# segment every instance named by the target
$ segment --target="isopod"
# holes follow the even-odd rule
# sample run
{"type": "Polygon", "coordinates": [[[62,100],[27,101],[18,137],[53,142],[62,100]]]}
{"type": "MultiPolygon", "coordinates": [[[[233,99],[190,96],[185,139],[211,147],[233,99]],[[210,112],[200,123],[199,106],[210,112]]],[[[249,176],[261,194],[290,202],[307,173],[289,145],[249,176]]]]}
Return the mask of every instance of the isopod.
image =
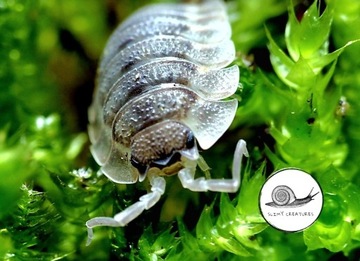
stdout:
{"type": "Polygon", "coordinates": [[[194,178],[197,165],[204,170],[205,164],[198,151],[198,146],[205,150],[209,148],[222,136],[234,119],[238,103],[236,99],[229,98],[237,90],[239,82],[239,68],[235,65],[227,67],[235,58],[235,48],[231,38],[231,30],[224,3],[220,1],[205,1],[199,4],[163,4],[151,5],[139,10],[118,27],[108,41],[99,65],[93,101],[89,109],[89,133],[91,144],[91,153],[105,175],[115,183],[128,184],[149,179],[151,186],[151,191],[139,199],[139,201],[112,217],[95,217],[86,222],[88,230],[88,245],[93,237],[92,229],[97,226],[106,226],[121,227],[127,225],[145,210],[150,208],[158,201],[165,190],[165,176],[177,174],[184,188],[196,191],[236,192],[240,185],[241,158],[248,155],[245,141],[239,140],[235,149],[231,179],[216,179],[194,178]]]}

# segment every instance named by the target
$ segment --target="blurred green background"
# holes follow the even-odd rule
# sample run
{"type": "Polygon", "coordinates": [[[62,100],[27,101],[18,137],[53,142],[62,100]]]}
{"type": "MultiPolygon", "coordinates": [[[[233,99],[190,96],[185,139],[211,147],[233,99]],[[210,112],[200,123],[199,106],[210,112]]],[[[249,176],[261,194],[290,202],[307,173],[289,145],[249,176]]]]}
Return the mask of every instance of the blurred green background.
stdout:
{"type": "Polygon", "coordinates": [[[0,0],[0,260],[185,260],[217,260],[355,260],[360,254],[360,173],[358,159],[360,152],[360,64],[359,60],[360,44],[354,40],[360,39],[360,2],[348,0],[309,1],[261,0],[235,0],[227,2],[237,56],[234,62],[241,67],[241,86],[235,95],[240,101],[236,118],[230,129],[213,148],[203,154],[212,169],[212,176],[229,177],[235,143],[240,138],[247,140],[250,157],[246,162],[241,189],[236,195],[213,193],[195,193],[182,189],[176,176],[168,179],[167,192],[158,204],[124,228],[95,228],[95,239],[89,247],[85,246],[87,234],[84,223],[91,217],[102,215],[111,216],[138,200],[146,191],[142,183],[129,186],[114,184],[97,172],[99,168],[91,157],[86,129],[87,121],[87,109],[91,101],[97,64],[106,40],[117,25],[141,6],[155,1],[106,0],[0,0]],[[292,234],[278,231],[268,226],[263,219],[258,208],[258,197],[261,186],[272,172],[284,167],[296,167],[306,170],[317,179],[324,193],[324,207],[319,219],[306,231],[292,234]]]}

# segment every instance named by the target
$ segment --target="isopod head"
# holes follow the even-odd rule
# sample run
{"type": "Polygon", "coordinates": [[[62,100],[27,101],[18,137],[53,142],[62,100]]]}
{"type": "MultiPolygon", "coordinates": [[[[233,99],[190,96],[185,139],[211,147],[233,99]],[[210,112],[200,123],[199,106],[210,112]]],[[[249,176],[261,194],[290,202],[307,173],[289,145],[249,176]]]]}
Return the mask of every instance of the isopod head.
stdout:
{"type": "Polygon", "coordinates": [[[134,136],[131,145],[131,163],[140,172],[140,180],[142,180],[147,171],[150,166],[166,166],[170,164],[173,159],[177,159],[175,154],[177,153],[193,160],[198,160],[198,152],[197,150],[194,136],[192,132],[188,127],[181,123],[176,121],[167,120],[153,125],[146,128],[135,135],[134,136]]]}

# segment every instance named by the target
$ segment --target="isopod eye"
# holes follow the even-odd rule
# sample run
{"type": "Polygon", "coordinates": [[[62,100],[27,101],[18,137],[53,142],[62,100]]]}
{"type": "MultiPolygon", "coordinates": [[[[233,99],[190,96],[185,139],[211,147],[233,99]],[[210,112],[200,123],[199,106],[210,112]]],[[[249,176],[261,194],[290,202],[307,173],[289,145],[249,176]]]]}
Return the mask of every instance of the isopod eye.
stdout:
{"type": "Polygon", "coordinates": [[[141,176],[145,176],[148,170],[149,166],[145,165],[142,164],[137,161],[132,157],[131,156],[131,161],[130,159],[132,166],[133,166],[139,171],[140,175],[141,176]]]}
{"type": "Polygon", "coordinates": [[[189,149],[193,148],[195,145],[195,138],[192,132],[189,132],[187,138],[186,144],[186,148],[189,149]]]}

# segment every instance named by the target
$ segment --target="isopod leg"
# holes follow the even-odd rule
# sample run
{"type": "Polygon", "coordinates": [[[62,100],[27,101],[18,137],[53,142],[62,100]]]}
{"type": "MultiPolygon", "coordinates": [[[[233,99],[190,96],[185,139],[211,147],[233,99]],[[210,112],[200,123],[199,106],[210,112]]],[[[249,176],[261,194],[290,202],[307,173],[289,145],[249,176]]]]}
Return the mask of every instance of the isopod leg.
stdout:
{"type": "Polygon", "coordinates": [[[106,217],[98,217],[88,220],[86,224],[88,230],[88,234],[87,245],[91,243],[93,236],[93,228],[99,226],[122,227],[126,225],[137,217],[145,210],[149,209],[158,202],[165,190],[165,179],[161,177],[150,177],[151,188],[151,192],[140,197],[139,201],[114,216],[114,218],[106,217]]]}
{"type": "Polygon", "coordinates": [[[179,172],[178,176],[184,188],[187,188],[193,191],[205,191],[228,192],[236,192],[240,186],[241,176],[241,163],[243,155],[248,156],[248,152],[246,148],[246,142],[243,140],[239,140],[235,150],[233,163],[232,170],[232,179],[211,179],[207,180],[203,177],[195,179],[194,177],[195,173],[195,166],[187,166],[179,172]]]}

